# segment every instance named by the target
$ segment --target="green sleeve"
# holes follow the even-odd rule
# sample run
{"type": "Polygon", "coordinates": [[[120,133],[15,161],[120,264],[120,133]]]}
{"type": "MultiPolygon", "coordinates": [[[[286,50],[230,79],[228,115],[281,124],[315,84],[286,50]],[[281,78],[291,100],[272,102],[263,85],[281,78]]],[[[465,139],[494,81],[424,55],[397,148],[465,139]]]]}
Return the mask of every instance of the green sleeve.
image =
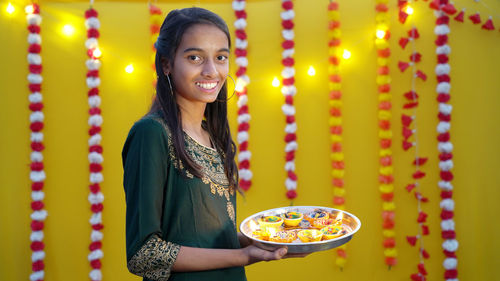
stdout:
{"type": "Polygon", "coordinates": [[[124,186],[126,198],[126,236],[127,260],[130,260],[149,239],[154,236],[159,237],[163,237],[161,229],[161,221],[163,210],[164,189],[166,181],[169,162],[168,153],[168,139],[165,131],[162,125],[154,120],[145,118],[139,121],[135,124],[130,131],[122,152],[122,156],[124,171],[124,186]]]}

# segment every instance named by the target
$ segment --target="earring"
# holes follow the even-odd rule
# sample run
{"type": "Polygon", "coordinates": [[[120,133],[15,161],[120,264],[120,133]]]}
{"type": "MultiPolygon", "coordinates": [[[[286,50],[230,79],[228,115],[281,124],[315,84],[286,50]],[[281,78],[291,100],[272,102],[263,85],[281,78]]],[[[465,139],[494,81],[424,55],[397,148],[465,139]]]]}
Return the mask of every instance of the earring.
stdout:
{"type": "MultiPolygon", "coordinates": [[[[217,100],[219,99],[215,100],[221,102],[223,101],[227,101],[226,102],[232,98],[234,96],[236,88],[236,84],[234,79],[233,79],[231,75],[226,76],[228,77],[232,80],[235,87],[234,88],[233,92],[229,98],[226,99],[228,100],[217,100]]],[[[227,79],[226,80],[227,82],[227,79]]]]}
{"type": "Polygon", "coordinates": [[[171,92],[172,97],[174,95],[173,90],[172,88],[170,79],[168,74],[166,75],[168,82],[171,92]]]}

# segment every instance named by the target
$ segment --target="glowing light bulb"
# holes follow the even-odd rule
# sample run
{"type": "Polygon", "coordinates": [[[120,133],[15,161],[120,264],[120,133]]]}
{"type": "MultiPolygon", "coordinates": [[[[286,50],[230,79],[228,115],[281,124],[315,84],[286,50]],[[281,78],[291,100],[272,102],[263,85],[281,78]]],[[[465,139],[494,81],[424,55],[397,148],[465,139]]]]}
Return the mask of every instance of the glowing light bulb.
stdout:
{"type": "Polygon", "coordinates": [[[409,5],[407,5],[405,9],[405,11],[408,15],[412,15],[414,11],[414,9],[409,5]]]}
{"type": "Polygon", "coordinates": [[[64,25],[62,29],[62,33],[66,36],[70,37],[71,36],[75,33],[75,29],[72,25],[68,24],[67,24],[65,25],[64,25]]]}
{"type": "Polygon", "coordinates": [[[237,92],[241,92],[239,93],[243,92],[244,88],[246,85],[245,81],[241,79],[237,79],[236,82],[235,91],[237,92]]]}
{"type": "Polygon", "coordinates": [[[313,76],[317,73],[316,72],[313,66],[310,66],[307,73],[308,73],[309,76],[313,76]]]}
{"type": "Polygon", "coordinates": [[[31,5],[27,5],[25,8],[25,12],[28,14],[32,14],[34,13],[34,9],[33,5],[29,4],[31,5]]]}
{"type": "Polygon", "coordinates": [[[351,52],[349,50],[345,49],[343,51],[342,57],[345,59],[349,59],[351,56],[351,52]]]}
{"type": "Polygon", "coordinates": [[[377,30],[376,33],[376,37],[380,39],[383,39],[385,37],[386,33],[384,30],[377,30]]]}
{"type": "Polygon", "coordinates": [[[125,67],[125,71],[130,74],[131,73],[134,71],[134,68],[132,64],[130,64],[125,67]]]}
{"type": "Polygon", "coordinates": [[[15,9],[15,7],[10,3],[8,3],[6,10],[7,13],[10,14],[14,13],[15,9]]]}
{"type": "Polygon", "coordinates": [[[93,57],[98,58],[100,58],[102,54],[101,50],[99,48],[95,48],[97,49],[94,49],[92,53],[93,57]]]}
{"type": "Polygon", "coordinates": [[[278,78],[276,77],[275,76],[272,82],[272,86],[274,87],[278,87],[280,86],[280,82],[278,78]]]}

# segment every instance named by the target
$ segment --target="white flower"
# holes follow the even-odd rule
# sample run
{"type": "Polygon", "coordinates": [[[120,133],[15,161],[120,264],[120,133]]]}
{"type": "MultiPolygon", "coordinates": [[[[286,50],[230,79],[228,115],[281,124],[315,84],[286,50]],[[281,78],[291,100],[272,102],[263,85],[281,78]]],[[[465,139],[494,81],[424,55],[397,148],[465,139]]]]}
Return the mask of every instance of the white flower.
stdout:
{"type": "Polygon", "coordinates": [[[98,70],[100,68],[101,64],[100,60],[91,59],[87,59],[86,62],[86,66],[88,70],[98,70]]]}
{"type": "Polygon", "coordinates": [[[85,45],[87,49],[94,49],[98,47],[98,42],[96,38],[90,38],[86,40],[85,45]]]}
{"type": "Polygon", "coordinates": [[[285,181],[285,185],[288,191],[289,190],[296,190],[297,186],[297,182],[293,180],[292,180],[289,178],[288,177],[285,181]]]}
{"type": "Polygon", "coordinates": [[[92,230],[91,235],[91,240],[92,242],[101,241],[103,239],[103,235],[102,232],[101,232],[97,230],[92,230]]]}
{"type": "Polygon", "coordinates": [[[94,184],[97,183],[99,183],[103,181],[103,177],[102,173],[90,173],[90,182],[94,184]]]}
{"type": "Polygon", "coordinates": [[[237,117],[238,123],[239,124],[244,123],[248,123],[250,121],[251,117],[249,114],[241,114],[237,117]]]}
{"type": "Polygon", "coordinates": [[[454,239],[448,239],[450,240],[445,240],[442,244],[443,249],[450,252],[455,252],[458,248],[458,241],[454,239]]]}
{"type": "Polygon", "coordinates": [[[454,219],[448,219],[446,220],[442,220],[441,223],[441,229],[444,231],[450,231],[455,230],[455,224],[453,220],[454,219]]]}
{"type": "Polygon", "coordinates": [[[44,280],[44,271],[42,270],[40,271],[36,271],[30,274],[30,280],[33,281],[40,280],[44,280]]]}
{"type": "Polygon", "coordinates": [[[449,153],[453,151],[453,146],[451,142],[439,142],[438,145],[438,150],[441,152],[449,153]]]}
{"type": "Polygon", "coordinates": [[[27,40],[29,44],[38,44],[40,45],[42,41],[40,35],[35,33],[30,33],[28,36],[28,40],[27,40]]]}
{"type": "Polygon", "coordinates": [[[232,8],[236,11],[241,11],[245,9],[245,1],[233,1],[232,4],[232,8]]]}
{"type": "Polygon", "coordinates": [[[36,251],[32,253],[31,258],[32,262],[34,262],[39,260],[43,260],[45,257],[45,252],[43,251],[36,251]]]}
{"type": "Polygon", "coordinates": [[[102,275],[101,270],[97,269],[93,269],[89,274],[90,279],[94,281],[98,281],[102,280],[102,275]]]}
{"type": "Polygon", "coordinates": [[[87,86],[90,88],[95,88],[99,86],[100,84],[100,78],[98,77],[88,77],[86,80],[87,86]]]}
{"type": "Polygon", "coordinates": [[[242,107],[242,106],[247,104],[248,102],[248,96],[246,95],[243,95],[239,96],[237,103],[238,108],[242,107]]]}
{"type": "Polygon", "coordinates": [[[247,169],[240,169],[239,172],[240,179],[241,178],[248,181],[248,180],[252,179],[253,175],[251,171],[247,169]]]}
{"type": "Polygon", "coordinates": [[[282,111],[283,111],[285,115],[290,116],[295,115],[295,109],[293,105],[284,104],[282,107],[282,111]]]}
{"type": "Polygon", "coordinates": [[[291,10],[288,10],[281,12],[281,18],[284,20],[289,20],[293,19],[295,15],[294,10],[290,9],[291,10]]]}
{"type": "Polygon", "coordinates": [[[89,138],[88,143],[89,146],[98,145],[100,144],[102,140],[102,136],[98,133],[93,135],[89,138]]]}
{"type": "Polygon", "coordinates": [[[448,34],[450,33],[450,29],[449,29],[448,25],[444,24],[440,25],[437,25],[434,30],[434,33],[437,35],[443,35],[448,34]]]}
{"type": "Polygon", "coordinates": [[[451,105],[444,103],[439,103],[439,112],[443,113],[445,115],[450,115],[452,111],[452,105],[451,105]]]}
{"type": "Polygon", "coordinates": [[[238,143],[242,143],[248,140],[249,139],[249,135],[248,132],[244,131],[240,131],[242,132],[238,132],[237,137],[237,139],[238,143]]]}
{"type": "Polygon", "coordinates": [[[100,23],[98,18],[94,17],[89,17],[91,18],[86,19],[85,24],[86,28],[89,29],[91,28],[98,29],[100,28],[100,23]]]}
{"type": "Polygon", "coordinates": [[[28,53],[27,58],[29,64],[38,65],[40,65],[42,62],[41,56],[38,54],[32,53],[28,53]]]}
{"type": "Polygon", "coordinates": [[[91,225],[101,224],[102,222],[102,213],[100,212],[98,213],[93,213],[91,216],[91,217],[89,221],[91,225]]]}
{"type": "Polygon", "coordinates": [[[43,133],[37,132],[31,132],[31,141],[34,142],[41,142],[43,141],[43,137],[44,137],[43,133]]]}
{"type": "Polygon", "coordinates": [[[285,67],[282,71],[281,75],[282,75],[283,78],[287,79],[293,77],[295,74],[295,69],[292,67],[285,67]]]}
{"type": "Polygon", "coordinates": [[[30,103],[38,103],[42,102],[42,97],[41,93],[37,92],[33,92],[35,93],[32,93],[28,96],[29,98],[30,103]]]}
{"type": "Polygon", "coordinates": [[[248,59],[245,57],[237,57],[235,60],[236,64],[240,66],[247,67],[248,65],[248,59]]]}
{"type": "Polygon", "coordinates": [[[40,25],[42,21],[42,19],[40,15],[38,14],[28,14],[27,17],[27,21],[29,25],[40,25]]]}
{"type": "Polygon", "coordinates": [[[452,186],[451,182],[445,181],[439,181],[438,184],[439,187],[444,190],[449,191],[453,190],[453,186],[452,186]]]}
{"type": "Polygon", "coordinates": [[[247,40],[243,40],[238,38],[236,38],[235,43],[236,48],[241,49],[246,49],[248,45],[248,41],[247,40]]]}
{"type": "Polygon", "coordinates": [[[44,235],[43,231],[33,231],[30,235],[30,240],[33,241],[42,241],[44,237],[44,235]]]}
{"type": "Polygon", "coordinates": [[[39,74],[35,74],[29,73],[31,74],[28,74],[27,78],[30,83],[35,84],[41,84],[43,81],[43,79],[41,75],[39,74]]]}
{"type": "Polygon", "coordinates": [[[441,133],[445,133],[449,131],[451,126],[452,125],[448,122],[444,121],[440,121],[438,124],[437,128],[437,132],[441,133]]]}
{"type": "Polygon", "coordinates": [[[104,200],[104,196],[101,192],[93,193],[91,192],[88,196],[88,200],[91,204],[95,204],[102,203],[104,200]]]}
{"type": "Polygon", "coordinates": [[[451,199],[443,199],[440,203],[440,207],[445,210],[449,211],[453,211],[454,209],[454,201],[451,199]]]}
{"type": "Polygon", "coordinates": [[[285,147],[285,152],[296,151],[298,147],[298,143],[295,141],[290,141],[292,142],[288,142],[285,147]]]}
{"type": "Polygon", "coordinates": [[[451,53],[451,47],[450,49],[449,45],[443,45],[436,48],[436,54],[439,55],[443,54],[447,55],[451,53]]]}
{"type": "Polygon", "coordinates": [[[101,103],[101,98],[99,96],[95,95],[94,96],[90,96],[88,99],[88,103],[90,107],[94,108],[95,107],[99,107],[101,103]]]}
{"type": "Polygon", "coordinates": [[[103,253],[101,249],[99,249],[92,251],[88,256],[88,260],[90,261],[103,258],[103,253]]]}
{"type": "Polygon", "coordinates": [[[245,29],[247,25],[247,21],[243,18],[238,18],[240,19],[237,19],[234,23],[235,28],[238,29],[245,29]]]}
{"type": "Polygon", "coordinates": [[[35,111],[30,114],[30,121],[31,123],[38,122],[43,122],[44,118],[44,116],[43,112],[39,111],[35,111]]]}
{"type": "Polygon", "coordinates": [[[288,30],[284,29],[286,30],[282,30],[282,35],[285,40],[293,40],[294,38],[294,31],[292,30],[288,30]]]}
{"type": "Polygon", "coordinates": [[[457,259],[455,258],[446,258],[443,262],[443,267],[448,270],[449,270],[457,268],[457,259]]]}
{"type": "Polygon", "coordinates": [[[40,210],[38,211],[34,211],[30,216],[32,220],[40,221],[44,221],[46,218],[48,214],[46,210],[40,210]]]}
{"type": "Polygon", "coordinates": [[[40,182],[45,180],[46,176],[44,172],[45,171],[31,171],[30,174],[30,178],[32,182],[40,182]]]}
{"type": "Polygon", "coordinates": [[[287,161],[285,164],[285,170],[288,171],[295,171],[295,163],[292,159],[292,161],[287,161]]]}
{"type": "Polygon", "coordinates": [[[30,158],[32,162],[42,162],[43,160],[43,154],[41,152],[33,151],[32,153],[31,151],[30,158]]]}
{"type": "Polygon", "coordinates": [[[31,194],[32,201],[42,201],[44,198],[44,192],[42,191],[32,191],[31,194]]]}
{"type": "Polygon", "coordinates": [[[90,163],[97,163],[99,164],[103,162],[103,157],[100,153],[96,152],[92,152],[88,154],[88,159],[90,163]]]}
{"type": "Polygon", "coordinates": [[[289,85],[291,86],[282,86],[281,91],[283,95],[288,96],[295,96],[297,92],[297,90],[295,86],[293,85],[289,85]]]}
{"type": "Polygon", "coordinates": [[[283,58],[292,57],[294,54],[295,50],[292,48],[288,49],[284,49],[282,52],[282,56],[283,58]]]}
{"type": "Polygon", "coordinates": [[[103,122],[103,119],[101,115],[97,114],[93,115],[91,115],[88,120],[88,125],[91,126],[101,126],[103,122]]]}
{"type": "Polygon", "coordinates": [[[291,133],[295,133],[297,130],[297,125],[294,121],[294,123],[288,124],[285,126],[285,132],[290,134],[291,133]]]}
{"type": "Polygon", "coordinates": [[[446,63],[438,64],[437,64],[435,68],[435,73],[438,75],[449,74],[450,72],[450,65],[446,63]]]}
{"type": "Polygon", "coordinates": [[[251,158],[251,152],[249,151],[240,151],[238,154],[238,162],[241,162],[245,160],[250,160],[251,158]]]}
{"type": "Polygon", "coordinates": [[[451,86],[450,83],[446,82],[440,82],[436,87],[436,92],[439,93],[449,94],[451,86]]]}

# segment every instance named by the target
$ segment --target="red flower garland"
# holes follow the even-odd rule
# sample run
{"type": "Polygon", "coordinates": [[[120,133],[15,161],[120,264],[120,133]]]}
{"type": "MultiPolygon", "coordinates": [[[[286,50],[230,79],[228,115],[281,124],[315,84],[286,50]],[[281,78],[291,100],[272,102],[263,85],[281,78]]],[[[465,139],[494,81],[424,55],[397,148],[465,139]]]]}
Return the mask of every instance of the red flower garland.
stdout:
{"type": "MultiPolygon", "coordinates": [[[[344,155],[342,149],[342,100],[340,68],[340,52],[341,36],[338,6],[338,2],[332,0],[328,6],[328,29],[329,63],[329,85],[330,93],[329,97],[330,111],[330,116],[329,120],[331,139],[331,151],[332,177],[332,182],[334,194],[333,202],[333,206],[338,209],[344,210],[345,199],[344,196],[345,192],[344,185],[344,155]]],[[[347,254],[346,253],[346,245],[342,245],[336,249],[337,254],[336,263],[341,269],[345,266],[347,254]]]]}
{"type": "MultiPolygon", "coordinates": [[[[411,86],[411,90],[403,95],[408,102],[402,106],[405,109],[412,109],[412,114],[408,115],[402,114],[402,131],[403,139],[402,144],[405,151],[415,146],[415,160],[412,162],[415,167],[415,171],[412,176],[414,182],[405,186],[409,193],[413,192],[414,196],[417,201],[417,208],[418,216],[416,221],[419,226],[419,234],[414,236],[407,236],[407,241],[411,246],[415,246],[417,241],[419,242],[419,262],[417,265],[417,272],[410,275],[410,278],[414,281],[426,281],[427,272],[425,269],[425,261],[429,256],[424,247],[423,237],[429,234],[428,226],[426,224],[427,214],[422,209],[422,203],[428,202],[427,198],[423,196],[420,190],[419,180],[425,176],[424,172],[420,171],[420,167],[427,161],[427,158],[419,158],[418,153],[417,122],[416,117],[418,102],[419,97],[415,88],[417,78],[426,81],[426,75],[421,71],[416,68],[421,59],[421,54],[417,52],[416,47],[415,40],[419,38],[418,29],[414,25],[408,32],[408,38],[401,38],[399,42],[403,50],[407,43],[411,42],[412,48],[412,52],[409,63],[399,62],[400,70],[403,72],[406,68],[402,69],[401,65],[406,64],[411,67],[412,77],[411,86]],[[414,135],[414,143],[408,140],[414,135]],[[411,127],[413,122],[413,130],[411,127]]],[[[399,1],[400,10],[406,7],[408,1],[399,1]]]]}
{"type": "Polygon", "coordinates": [[[29,71],[28,78],[30,92],[29,99],[30,103],[29,107],[32,112],[30,115],[31,145],[31,167],[30,177],[32,190],[31,195],[32,200],[31,207],[33,211],[31,214],[31,235],[30,235],[32,255],[32,272],[29,280],[38,281],[44,280],[44,271],[45,245],[43,241],[44,233],[44,222],[47,216],[47,212],[44,208],[43,200],[45,195],[43,191],[44,183],[46,176],[44,170],[43,158],[42,151],[44,150],[43,139],[44,115],[42,111],[43,107],[41,89],[41,84],[43,80],[41,75],[42,71],[41,47],[40,26],[42,19],[40,15],[40,8],[38,4],[33,3],[26,7],[28,28],[29,33],[28,38],[28,55],[29,71]]]}
{"type": "Polygon", "coordinates": [[[382,207],[382,224],[384,240],[383,243],[384,249],[385,263],[390,267],[395,266],[397,262],[397,254],[394,229],[395,223],[395,211],[393,178],[392,153],[391,147],[392,143],[392,133],[390,120],[392,116],[391,108],[392,108],[390,89],[390,74],[388,65],[389,59],[391,53],[388,41],[390,37],[389,24],[390,22],[388,12],[387,0],[376,0],[376,19],[377,37],[375,43],[377,50],[377,60],[378,68],[376,81],[378,86],[379,110],[378,114],[379,122],[379,130],[380,146],[379,155],[380,159],[379,178],[379,188],[383,202],[382,207]]]}
{"type": "Polygon", "coordinates": [[[281,14],[283,28],[282,35],[284,39],[282,43],[283,50],[282,55],[282,63],[284,67],[282,74],[282,83],[283,85],[281,89],[282,93],[285,97],[285,104],[281,107],[286,116],[285,139],[286,144],[285,151],[286,153],[285,158],[286,160],[285,169],[287,173],[287,177],[285,184],[287,191],[286,196],[292,201],[297,195],[296,189],[297,187],[297,176],[295,173],[295,153],[297,149],[296,134],[297,126],[295,120],[295,108],[293,104],[295,95],[297,91],[295,85],[295,77],[294,60],[293,56],[294,52],[294,32],[293,30],[294,24],[293,20],[295,15],[293,8],[293,2],[290,0],[283,0],[282,3],[283,12],[281,14]]]}
{"type": "Polygon", "coordinates": [[[151,40],[152,48],[151,65],[153,72],[153,90],[154,94],[156,91],[156,87],[157,79],[155,61],[156,54],[156,50],[155,43],[158,37],[161,28],[162,12],[160,8],[156,6],[151,3],[149,3],[150,23],[150,28],[151,40]]]}
{"type": "Polygon", "coordinates": [[[436,50],[438,63],[435,69],[436,76],[438,84],[436,88],[439,105],[439,113],[438,115],[439,123],[437,127],[438,134],[437,138],[438,142],[440,176],[441,180],[438,184],[441,190],[441,198],[440,207],[442,208],[441,215],[441,224],[443,243],[442,242],[443,251],[446,257],[443,263],[445,269],[444,278],[448,281],[456,281],[458,276],[456,251],[458,248],[458,241],[456,240],[454,216],[454,201],[452,197],[453,186],[451,182],[453,178],[453,174],[451,170],[453,166],[452,156],[453,146],[450,140],[450,123],[452,106],[448,104],[450,97],[450,66],[448,62],[451,50],[448,44],[449,24],[449,17],[447,12],[444,8],[449,5],[448,0],[443,0],[435,6],[430,7],[436,9],[435,13],[437,17],[435,31],[437,38],[435,42],[437,47],[436,50]]]}
{"type": "Polygon", "coordinates": [[[237,105],[238,107],[238,134],[237,138],[239,153],[238,152],[239,170],[239,186],[245,191],[249,190],[252,184],[252,173],[250,169],[250,163],[251,153],[248,148],[250,121],[250,116],[248,106],[247,86],[251,81],[246,73],[248,64],[247,53],[246,49],[248,45],[247,36],[245,29],[247,24],[246,19],[247,15],[245,10],[246,0],[234,0],[232,6],[235,12],[236,19],[234,24],[235,26],[236,43],[235,54],[236,58],[235,61],[238,66],[236,73],[235,92],[238,97],[237,105]]]}
{"type": "Polygon", "coordinates": [[[101,231],[103,227],[102,220],[103,201],[104,197],[101,191],[100,183],[103,181],[102,168],[103,159],[101,142],[102,138],[100,134],[103,120],[101,115],[99,91],[100,80],[99,75],[99,70],[101,63],[99,59],[100,53],[98,46],[99,31],[100,23],[97,17],[99,13],[91,7],[85,13],[87,32],[87,39],[85,43],[88,57],[86,64],[88,69],[86,82],[89,89],[88,93],[89,115],[88,123],[90,127],[89,132],[90,137],[88,142],[89,146],[89,153],[88,157],[89,161],[90,179],[90,192],[88,199],[91,205],[92,214],[90,220],[92,229],[91,236],[91,243],[89,246],[90,253],[88,257],[92,270],[89,274],[90,279],[94,281],[102,280],[101,264],[101,260],[103,256],[102,247],[102,243],[103,235],[101,231]]]}

